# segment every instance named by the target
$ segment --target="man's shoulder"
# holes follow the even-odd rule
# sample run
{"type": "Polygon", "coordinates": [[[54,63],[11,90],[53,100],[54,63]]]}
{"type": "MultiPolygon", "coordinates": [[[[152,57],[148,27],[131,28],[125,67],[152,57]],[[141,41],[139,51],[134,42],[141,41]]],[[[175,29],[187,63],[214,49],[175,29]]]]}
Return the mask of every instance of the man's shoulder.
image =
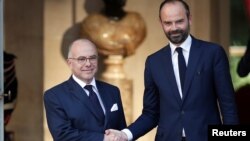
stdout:
{"type": "Polygon", "coordinates": [[[170,47],[168,44],[164,46],[158,50],[148,55],[148,57],[151,57],[156,56],[154,57],[158,56],[161,56],[163,54],[167,55],[165,54],[169,51],[171,51],[170,48],[170,47]]]}
{"type": "Polygon", "coordinates": [[[106,82],[102,80],[96,80],[96,84],[100,86],[112,88],[118,88],[118,87],[108,82],[106,82]]]}
{"type": "Polygon", "coordinates": [[[199,39],[192,37],[192,44],[195,44],[193,43],[198,44],[201,46],[209,46],[217,48],[217,47],[221,47],[221,45],[217,43],[205,40],[201,39],[199,39]]]}
{"type": "Polygon", "coordinates": [[[65,81],[60,83],[53,86],[45,91],[45,93],[48,93],[54,91],[61,91],[65,89],[65,87],[69,85],[69,81],[67,80],[65,81]]]}

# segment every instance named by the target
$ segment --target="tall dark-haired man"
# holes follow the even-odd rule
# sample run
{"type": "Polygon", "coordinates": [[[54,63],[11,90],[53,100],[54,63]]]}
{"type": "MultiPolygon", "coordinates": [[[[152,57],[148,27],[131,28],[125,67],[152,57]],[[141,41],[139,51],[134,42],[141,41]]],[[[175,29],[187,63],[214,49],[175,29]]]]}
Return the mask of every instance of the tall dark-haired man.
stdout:
{"type": "Polygon", "coordinates": [[[179,0],[164,0],[160,6],[159,12],[160,22],[164,32],[170,43],[158,51],[148,56],[145,64],[144,81],[145,88],[144,93],[142,113],[137,120],[122,132],[109,129],[107,133],[117,135],[118,140],[135,140],[142,136],[158,125],[155,138],[156,141],[208,141],[208,125],[219,124],[238,124],[238,117],[235,99],[235,95],[230,75],[228,58],[224,50],[220,45],[213,43],[204,41],[197,39],[190,34],[191,17],[189,7],[185,1],[179,0]]]}

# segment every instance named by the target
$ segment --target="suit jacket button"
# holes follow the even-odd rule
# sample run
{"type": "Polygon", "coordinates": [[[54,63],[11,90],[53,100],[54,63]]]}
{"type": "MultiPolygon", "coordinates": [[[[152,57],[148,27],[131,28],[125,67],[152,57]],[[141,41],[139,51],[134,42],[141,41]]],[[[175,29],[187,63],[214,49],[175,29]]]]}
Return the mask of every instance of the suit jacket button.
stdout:
{"type": "Polygon", "coordinates": [[[186,113],[182,110],[181,113],[183,115],[186,113]]]}

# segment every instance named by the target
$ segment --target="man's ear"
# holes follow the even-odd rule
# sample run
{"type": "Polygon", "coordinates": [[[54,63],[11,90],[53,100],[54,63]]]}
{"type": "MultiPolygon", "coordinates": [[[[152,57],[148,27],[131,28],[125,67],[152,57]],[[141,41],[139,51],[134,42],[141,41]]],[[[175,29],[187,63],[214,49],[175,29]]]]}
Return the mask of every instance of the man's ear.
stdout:
{"type": "Polygon", "coordinates": [[[189,20],[189,24],[192,25],[192,15],[190,13],[188,20],[189,20]]]}

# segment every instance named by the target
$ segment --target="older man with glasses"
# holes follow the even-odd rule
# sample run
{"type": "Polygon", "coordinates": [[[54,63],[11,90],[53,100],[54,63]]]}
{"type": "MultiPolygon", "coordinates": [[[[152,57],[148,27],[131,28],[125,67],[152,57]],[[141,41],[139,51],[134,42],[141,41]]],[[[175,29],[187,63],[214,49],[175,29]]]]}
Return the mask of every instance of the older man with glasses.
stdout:
{"type": "Polygon", "coordinates": [[[106,141],[113,140],[115,136],[109,135],[105,135],[105,130],[111,128],[120,130],[126,127],[126,123],[122,103],[119,89],[115,86],[95,79],[95,75],[98,70],[98,55],[96,46],[90,41],[86,39],[79,39],[70,44],[67,62],[72,72],[72,74],[70,78],[64,82],[46,91],[44,95],[44,101],[48,126],[54,140],[55,141],[106,141]]]}

